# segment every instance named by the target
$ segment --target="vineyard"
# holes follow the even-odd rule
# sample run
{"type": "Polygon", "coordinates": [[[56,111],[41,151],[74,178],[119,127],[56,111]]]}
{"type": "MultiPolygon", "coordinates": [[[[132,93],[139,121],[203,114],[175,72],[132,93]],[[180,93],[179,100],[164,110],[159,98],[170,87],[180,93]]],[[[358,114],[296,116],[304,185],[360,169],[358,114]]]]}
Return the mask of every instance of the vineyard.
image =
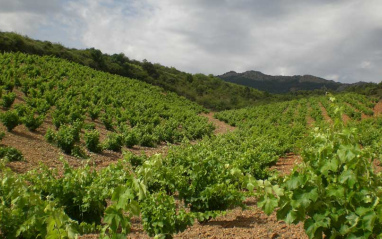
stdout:
{"type": "MultiPolygon", "coordinates": [[[[0,237],[9,238],[73,238],[80,235],[108,238],[123,238],[127,236],[169,238],[196,225],[204,225],[238,207],[247,209],[246,198],[255,198],[255,203],[268,215],[276,213],[277,220],[291,224],[303,223],[304,237],[315,238],[378,238],[382,236],[382,177],[378,172],[381,155],[382,135],[380,131],[382,120],[377,109],[380,105],[379,99],[353,93],[312,97],[214,113],[215,119],[233,126],[229,130],[215,134],[215,126],[207,118],[206,109],[175,94],[139,81],[98,71],[63,60],[46,56],[42,57],[17,53],[0,54],[2,144],[0,152],[2,158],[0,168],[0,237]],[[53,152],[55,157],[41,163],[32,162],[29,141],[38,141],[53,152]],[[271,168],[288,155],[301,155],[301,162],[291,171],[284,175],[271,168]],[[111,155],[121,158],[105,164],[101,161],[111,155]],[[136,224],[140,224],[141,232],[137,232],[136,224]],[[17,170],[19,165],[24,165],[23,170],[17,170]],[[152,149],[152,154],[144,154],[152,149]]],[[[36,150],[34,157],[46,158],[44,149],[36,150]]]]}

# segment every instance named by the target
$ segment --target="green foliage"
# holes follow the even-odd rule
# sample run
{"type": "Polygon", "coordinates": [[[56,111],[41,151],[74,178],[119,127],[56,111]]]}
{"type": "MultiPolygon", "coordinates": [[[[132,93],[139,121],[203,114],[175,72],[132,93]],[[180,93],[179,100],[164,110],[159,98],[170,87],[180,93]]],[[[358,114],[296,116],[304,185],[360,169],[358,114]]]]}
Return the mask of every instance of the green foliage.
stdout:
{"type": "Polygon", "coordinates": [[[0,158],[5,158],[6,160],[10,162],[19,161],[23,161],[24,159],[23,155],[22,154],[18,149],[11,147],[1,147],[0,150],[0,158]]]}
{"type": "MultiPolygon", "coordinates": [[[[40,57],[33,55],[27,55],[19,53],[0,54],[1,69],[4,74],[3,81],[15,82],[18,78],[18,84],[24,95],[25,104],[18,104],[15,108],[22,122],[33,132],[42,122],[44,117],[51,120],[57,131],[64,125],[71,125],[75,129],[73,140],[81,145],[79,138],[83,136],[81,130],[88,114],[93,121],[100,117],[106,128],[111,131],[121,128],[117,132],[123,135],[123,144],[130,148],[136,145],[154,147],[162,142],[169,142],[173,143],[180,142],[185,138],[191,140],[201,138],[206,135],[211,135],[213,130],[206,120],[197,114],[204,110],[202,107],[170,92],[164,94],[162,88],[152,86],[139,81],[121,77],[97,71],[66,61],[51,57],[40,57]]],[[[68,154],[73,143],[69,143],[68,137],[49,137],[51,142],[59,143],[68,154]],[[57,141],[67,141],[63,143],[57,141]]],[[[99,52],[93,50],[89,52],[99,60],[99,52]]],[[[124,58],[117,57],[118,61],[124,58]]],[[[1,88],[6,88],[4,84],[1,88]]]]}
{"type": "Polygon", "coordinates": [[[187,213],[184,209],[177,210],[175,202],[173,197],[167,195],[163,192],[159,192],[147,196],[141,204],[141,209],[143,225],[144,229],[151,237],[162,238],[171,238],[171,235],[185,230],[188,226],[192,226],[195,219],[195,215],[191,213],[187,213]]]}
{"type": "Polygon", "coordinates": [[[89,154],[88,156],[85,151],[81,146],[77,145],[75,145],[72,150],[71,153],[72,156],[79,158],[85,159],[89,158],[89,154]]]}
{"type": "Polygon", "coordinates": [[[105,114],[101,116],[101,120],[107,130],[112,131],[114,130],[113,125],[113,118],[110,116],[106,114],[105,114]]]}
{"type": "Polygon", "coordinates": [[[140,155],[136,155],[128,151],[129,152],[124,153],[124,159],[128,161],[134,169],[138,167],[138,166],[142,166],[143,164],[148,158],[145,154],[140,155]]]}
{"type": "Polygon", "coordinates": [[[103,222],[106,223],[102,231],[102,236],[108,234],[112,236],[112,238],[120,237],[121,238],[125,238],[130,231],[131,224],[130,221],[131,217],[135,215],[138,216],[140,212],[140,207],[137,201],[135,200],[136,196],[135,192],[132,187],[126,187],[118,186],[114,191],[111,200],[112,200],[112,204],[106,208],[103,222]],[[118,230],[121,228],[121,231],[118,230]]]}
{"type": "Polygon", "coordinates": [[[49,128],[46,133],[45,135],[45,139],[48,141],[46,142],[53,143],[57,141],[57,136],[55,132],[50,128],[49,128]]]}
{"type": "MultiPolygon", "coordinates": [[[[139,80],[162,87],[161,91],[165,91],[174,92],[198,103],[208,108],[212,108],[218,110],[244,107],[256,104],[260,100],[271,101],[278,98],[269,94],[250,88],[226,82],[216,77],[199,74],[192,75],[188,73],[182,72],[172,67],[166,67],[159,64],[154,64],[146,60],[142,62],[130,59],[122,54],[116,54],[110,55],[102,53],[100,50],[94,48],[82,50],[72,49],[66,48],[59,44],[55,44],[48,42],[43,42],[12,33],[0,32],[0,52],[21,52],[29,54],[36,54],[42,56],[53,56],[61,58],[113,74],[117,74],[123,76],[139,80]]],[[[32,68],[28,73],[29,78],[35,78],[42,74],[41,70],[37,68],[32,68]]],[[[24,84],[22,79],[20,79],[24,94],[29,87],[24,84]]],[[[62,76],[66,75],[65,69],[60,68],[61,70],[56,72],[62,76]]],[[[33,64],[36,60],[31,58],[27,64],[33,64]]],[[[9,81],[11,89],[13,87],[13,81],[9,81]]]]}
{"type": "Polygon", "coordinates": [[[311,146],[303,151],[304,164],[281,182],[280,187],[272,185],[268,182],[262,183],[265,193],[260,199],[258,205],[269,214],[278,206],[277,215],[279,220],[284,220],[288,223],[296,223],[303,221],[307,235],[311,238],[320,238],[324,235],[334,238],[345,237],[363,237],[367,238],[378,235],[382,235],[382,229],[381,212],[382,206],[380,202],[382,182],[381,178],[374,173],[370,160],[373,156],[368,149],[361,149],[357,144],[356,133],[354,129],[347,129],[338,131],[331,131],[323,133],[316,132],[311,140],[311,146]]]}
{"type": "Polygon", "coordinates": [[[93,170],[92,172],[89,167],[74,169],[64,162],[64,172],[63,177],[58,178],[54,177],[57,172],[49,170],[47,167],[43,167],[37,172],[31,172],[28,176],[28,180],[33,183],[33,190],[42,194],[43,195],[48,195],[54,198],[60,206],[64,207],[65,212],[70,218],[79,222],[95,223],[99,225],[102,216],[106,207],[106,203],[105,199],[107,192],[102,192],[107,188],[102,188],[99,182],[98,174],[93,170]]]}
{"type": "Polygon", "coordinates": [[[0,119],[3,125],[7,128],[8,132],[12,131],[16,126],[20,124],[20,119],[18,114],[17,111],[13,110],[10,110],[0,114],[0,119]]]}
{"type": "Polygon", "coordinates": [[[43,115],[35,116],[35,111],[33,110],[27,110],[24,115],[21,119],[21,121],[30,131],[34,131],[39,127],[40,127],[42,123],[43,123],[45,118],[43,115]]]}
{"type": "Polygon", "coordinates": [[[98,153],[102,151],[102,148],[99,141],[99,133],[98,131],[94,129],[95,130],[89,130],[85,131],[84,140],[85,140],[85,144],[88,150],[92,152],[98,153]]]}
{"type": "Polygon", "coordinates": [[[61,126],[56,135],[56,142],[58,147],[62,149],[65,153],[70,154],[71,154],[72,150],[73,149],[75,144],[79,139],[79,131],[74,126],[68,125],[65,125],[61,126]]]}
{"type": "Polygon", "coordinates": [[[89,115],[93,121],[97,119],[98,119],[98,118],[100,114],[101,109],[99,107],[95,106],[94,106],[88,109],[88,111],[89,115]]]}
{"type": "Polygon", "coordinates": [[[43,200],[39,194],[31,191],[25,182],[18,176],[5,169],[0,175],[0,226],[1,236],[8,238],[35,238],[39,236],[43,238],[74,238],[77,233],[76,232],[77,225],[75,221],[71,220],[56,203],[48,198],[47,200],[43,200]]]}
{"type": "Polygon", "coordinates": [[[9,92],[7,93],[2,95],[2,105],[4,108],[8,108],[12,105],[16,98],[16,94],[13,92],[9,92]]]}
{"type": "Polygon", "coordinates": [[[14,105],[14,108],[19,116],[20,117],[24,117],[28,110],[29,110],[27,105],[25,104],[18,104],[14,105]]]}
{"type": "Polygon", "coordinates": [[[123,142],[123,135],[118,133],[110,133],[107,138],[105,143],[104,144],[104,148],[110,150],[119,152],[121,149],[124,143],[123,142]]]}
{"type": "Polygon", "coordinates": [[[135,131],[131,130],[126,130],[123,132],[124,142],[126,147],[131,148],[135,145],[139,143],[139,142],[136,135],[135,131]]]}

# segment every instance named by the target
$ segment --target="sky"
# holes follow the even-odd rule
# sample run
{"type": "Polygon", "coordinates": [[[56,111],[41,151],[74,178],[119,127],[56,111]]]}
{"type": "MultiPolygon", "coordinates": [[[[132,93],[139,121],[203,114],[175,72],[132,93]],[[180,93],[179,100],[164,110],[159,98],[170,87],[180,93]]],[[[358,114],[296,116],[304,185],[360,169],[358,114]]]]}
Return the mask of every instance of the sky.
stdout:
{"type": "Polygon", "coordinates": [[[238,72],[254,70],[273,75],[302,75],[309,74],[345,83],[351,83],[359,81],[374,82],[382,82],[382,0],[275,0],[271,1],[263,0],[77,0],[0,0],[0,31],[11,31],[23,34],[35,39],[52,41],[74,48],[96,48],[107,54],[123,53],[131,59],[150,61],[191,73],[199,73],[219,75],[232,70],[238,72]]]}

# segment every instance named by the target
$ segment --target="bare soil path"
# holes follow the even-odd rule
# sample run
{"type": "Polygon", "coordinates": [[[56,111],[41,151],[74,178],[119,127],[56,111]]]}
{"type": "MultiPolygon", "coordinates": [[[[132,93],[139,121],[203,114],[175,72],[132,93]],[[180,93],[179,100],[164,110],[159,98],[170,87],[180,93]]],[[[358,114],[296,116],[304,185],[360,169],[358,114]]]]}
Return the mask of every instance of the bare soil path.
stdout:
{"type": "Polygon", "coordinates": [[[382,114],[382,100],[381,100],[375,105],[373,111],[374,109],[374,115],[377,116],[382,114]]]}
{"type": "Polygon", "coordinates": [[[321,104],[323,103],[319,102],[319,105],[321,109],[322,113],[323,116],[325,120],[331,123],[333,122],[329,115],[328,114],[326,108],[321,104]]]}
{"type": "Polygon", "coordinates": [[[214,132],[216,135],[223,134],[225,133],[234,131],[237,128],[215,118],[214,117],[215,112],[211,112],[207,113],[203,113],[199,115],[206,117],[209,121],[210,122],[215,125],[216,128],[214,132]]]}

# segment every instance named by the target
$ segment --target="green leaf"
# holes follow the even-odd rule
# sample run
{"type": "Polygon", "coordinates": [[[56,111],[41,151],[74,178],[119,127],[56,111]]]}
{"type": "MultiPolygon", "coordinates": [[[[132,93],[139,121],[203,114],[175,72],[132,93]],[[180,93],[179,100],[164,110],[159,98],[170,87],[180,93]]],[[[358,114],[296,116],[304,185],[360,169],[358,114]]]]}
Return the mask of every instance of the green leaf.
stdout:
{"type": "Polygon", "coordinates": [[[339,185],[331,184],[326,189],[327,195],[336,199],[341,200],[341,201],[345,199],[345,188],[339,185]]]}
{"type": "Polygon", "coordinates": [[[282,188],[278,185],[273,185],[272,188],[275,194],[279,197],[283,195],[284,195],[284,191],[283,188],[282,188]]]}
{"type": "Polygon", "coordinates": [[[307,219],[304,224],[304,227],[308,236],[311,238],[322,238],[322,233],[323,229],[329,228],[330,224],[330,218],[329,218],[324,215],[320,214],[316,214],[311,218],[307,219]]]}
{"type": "Polygon", "coordinates": [[[129,206],[132,213],[132,214],[137,216],[139,215],[140,211],[139,203],[137,201],[133,200],[131,201],[129,206]]]}
{"type": "Polygon", "coordinates": [[[362,218],[362,223],[363,229],[369,231],[369,232],[373,232],[374,224],[375,226],[375,221],[377,217],[374,211],[371,210],[365,214],[362,218]]]}
{"type": "Polygon", "coordinates": [[[105,223],[109,224],[112,231],[115,232],[116,232],[123,217],[122,211],[121,209],[117,209],[113,206],[109,206],[105,211],[104,222],[105,223]]]}
{"type": "Polygon", "coordinates": [[[340,183],[344,183],[347,182],[347,185],[352,188],[357,181],[357,178],[353,170],[349,169],[341,173],[341,175],[339,177],[339,181],[340,183]]]}
{"type": "Polygon", "coordinates": [[[302,175],[301,175],[297,172],[295,172],[288,180],[286,183],[287,188],[290,190],[292,190],[296,189],[300,187],[304,184],[304,180],[302,175]]]}
{"type": "Polygon", "coordinates": [[[285,203],[277,212],[277,219],[280,220],[284,220],[287,224],[295,223],[296,218],[297,220],[296,214],[292,207],[289,203],[285,203]]]}
{"type": "Polygon", "coordinates": [[[128,190],[127,188],[119,197],[116,206],[119,209],[126,209],[128,204],[130,203],[128,202],[134,198],[134,196],[129,188],[128,190]]]}
{"type": "Polygon", "coordinates": [[[317,188],[311,187],[306,187],[308,188],[299,189],[294,191],[292,199],[293,199],[292,204],[292,206],[297,208],[302,207],[307,208],[310,204],[312,202],[316,201],[318,198],[317,188]]]}
{"type": "Polygon", "coordinates": [[[278,205],[278,201],[277,198],[272,195],[265,195],[267,196],[262,196],[258,202],[258,207],[263,208],[264,212],[268,215],[270,215],[278,205]]]}

